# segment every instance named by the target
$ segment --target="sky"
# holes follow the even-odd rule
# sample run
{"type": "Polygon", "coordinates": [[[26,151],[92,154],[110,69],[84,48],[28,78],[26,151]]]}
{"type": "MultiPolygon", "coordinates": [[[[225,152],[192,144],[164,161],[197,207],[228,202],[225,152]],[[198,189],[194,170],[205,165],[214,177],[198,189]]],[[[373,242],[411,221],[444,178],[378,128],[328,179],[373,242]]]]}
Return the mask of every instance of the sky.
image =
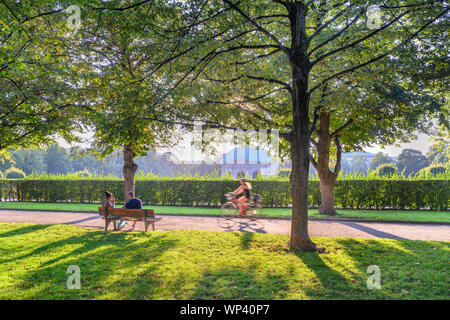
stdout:
{"type": "Polygon", "coordinates": [[[431,147],[433,143],[430,136],[423,134],[416,134],[419,138],[410,142],[411,143],[400,144],[400,146],[393,146],[395,145],[386,146],[383,150],[381,147],[377,146],[371,148],[367,148],[363,151],[374,153],[382,152],[386,153],[390,156],[398,156],[404,148],[415,149],[421,151],[425,155],[430,147],[431,147]]]}

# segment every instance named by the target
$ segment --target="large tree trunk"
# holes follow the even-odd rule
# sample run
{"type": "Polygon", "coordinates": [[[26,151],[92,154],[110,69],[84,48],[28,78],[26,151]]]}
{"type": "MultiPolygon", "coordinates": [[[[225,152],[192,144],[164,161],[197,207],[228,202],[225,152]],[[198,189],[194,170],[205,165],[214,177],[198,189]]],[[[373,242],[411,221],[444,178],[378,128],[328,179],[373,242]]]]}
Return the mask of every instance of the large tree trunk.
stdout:
{"type": "Polygon", "coordinates": [[[341,154],[341,149],[337,135],[334,137],[337,148],[337,159],[334,171],[331,171],[329,167],[330,153],[330,146],[333,138],[330,132],[330,112],[325,110],[320,113],[320,129],[316,131],[319,140],[315,143],[318,155],[317,162],[313,159],[310,160],[318,173],[320,181],[320,189],[322,200],[319,210],[319,214],[330,215],[336,215],[337,213],[334,206],[334,188],[336,180],[340,170],[341,154]]]}
{"type": "Polygon", "coordinates": [[[320,182],[320,190],[322,198],[322,200],[321,204],[319,208],[319,213],[324,215],[328,215],[332,216],[337,214],[334,204],[334,192],[335,180],[333,179],[321,179],[320,182]]]}
{"type": "Polygon", "coordinates": [[[124,200],[126,203],[129,190],[135,192],[135,183],[134,179],[138,166],[134,161],[135,155],[132,149],[132,144],[124,145],[123,158],[124,159],[123,174],[125,183],[124,194],[124,200]]]}
{"type": "Polygon", "coordinates": [[[289,244],[292,249],[300,249],[306,251],[316,251],[316,246],[310,239],[308,231],[308,184],[309,162],[309,143],[308,138],[305,139],[302,135],[297,133],[292,137],[291,148],[292,169],[290,178],[292,199],[292,211],[291,234],[289,244]]]}
{"type": "Polygon", "coordinates": [[[293,118],[291,138],[291,152],[292,168],[291,177],[292,211],[291,234],[289,244],[292,249],[298,249],[306,251],[315,251],[316,247],[309,237],[308,230],[308,185],[309,163],[309,115],[308,76],[309,78],[310,64],[307,56],[308,40],[306,33],[306,8],[302,3],[294,2],[288,5],[291,34],[290,63],[292,74],[292,108],[293,118]]]}

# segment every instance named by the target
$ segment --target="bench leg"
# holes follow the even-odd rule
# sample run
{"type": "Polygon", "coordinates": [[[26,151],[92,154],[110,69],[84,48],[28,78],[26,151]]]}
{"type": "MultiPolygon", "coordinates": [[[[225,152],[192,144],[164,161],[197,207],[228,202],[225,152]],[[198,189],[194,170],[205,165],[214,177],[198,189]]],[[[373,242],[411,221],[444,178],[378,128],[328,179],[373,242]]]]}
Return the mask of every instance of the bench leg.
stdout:
{"type": "Polygon", "coordinates": [[[145,231],[146,233],[148,231],[148,227],[150,223],[151,222],[144,221],[145,231]]]}
{"type": "Polygon", "coordinates": [[[155,224],[156,223],[152,222],[152,228],[154,232],[155,230],[155,224]]]}

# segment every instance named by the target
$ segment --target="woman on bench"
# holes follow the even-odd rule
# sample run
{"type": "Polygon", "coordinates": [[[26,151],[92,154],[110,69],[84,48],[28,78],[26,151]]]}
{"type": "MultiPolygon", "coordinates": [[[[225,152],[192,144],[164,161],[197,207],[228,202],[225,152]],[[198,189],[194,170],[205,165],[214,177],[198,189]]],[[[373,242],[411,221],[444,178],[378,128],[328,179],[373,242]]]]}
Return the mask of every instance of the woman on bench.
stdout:
{"type": "MultiPolygon", "coordinates": [[[[106,200],[103,201],[102,206],[104,209],[114,208],[115,203],[115,199],[111,193],[107,191],[105,191],[105,194],[106,200]]],[[[127,223],[126,221],[118,219],[119,220],[118,224],[116,220],[113,222],[115,230],[116,229],[122,229],[127,223]]]]}

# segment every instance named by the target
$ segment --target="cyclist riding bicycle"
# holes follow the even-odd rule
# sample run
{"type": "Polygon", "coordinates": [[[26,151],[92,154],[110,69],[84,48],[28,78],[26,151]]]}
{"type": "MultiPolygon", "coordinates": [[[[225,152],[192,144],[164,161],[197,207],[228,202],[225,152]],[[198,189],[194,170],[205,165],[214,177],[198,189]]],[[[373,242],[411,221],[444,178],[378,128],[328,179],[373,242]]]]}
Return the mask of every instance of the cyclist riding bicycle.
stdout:
{"type": "Polygon", "coordinates": [[[246,179],[242,179],[241,178],[240,185],[236,190],[232,192],[233,194],[238,195],[243,193],[243,196],[237,199],[238,203],[237,203],[239,208],[240,214],[241,215],[246,214],[245,210],[247,207],[247,201],[250,200],[252,186],[251,185],[246,179]]]}

